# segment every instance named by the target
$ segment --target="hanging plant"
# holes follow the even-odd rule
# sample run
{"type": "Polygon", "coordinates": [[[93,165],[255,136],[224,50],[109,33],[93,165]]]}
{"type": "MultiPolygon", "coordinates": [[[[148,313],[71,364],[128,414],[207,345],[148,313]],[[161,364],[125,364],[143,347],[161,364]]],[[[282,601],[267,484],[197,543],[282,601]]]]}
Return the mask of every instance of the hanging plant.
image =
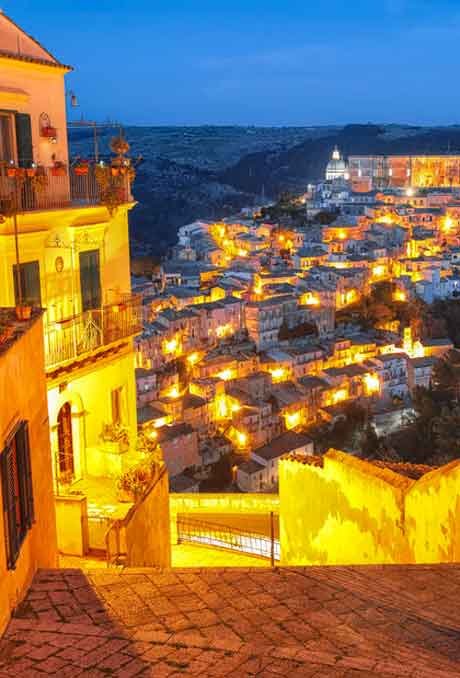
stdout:
{"type": "Polygon", "coordinates": [[[110,215],[114,213],[119,206],[123,203],[124,199],[123,185],[121,181],[121,177],[113,174],[113,167],[99,164],[95,169],[95,174],[96,180],[100,188],[100,195],[101,203],[107,207],[110,215]]]}
{"type": "Polygon", "coordinates": [[[110,147],[113,153],[119,156],[122,156],[129,152],[130,148],[129,144],[124,137],[120,134],[119,136],[112,138],[110,143],[110,147]]]}

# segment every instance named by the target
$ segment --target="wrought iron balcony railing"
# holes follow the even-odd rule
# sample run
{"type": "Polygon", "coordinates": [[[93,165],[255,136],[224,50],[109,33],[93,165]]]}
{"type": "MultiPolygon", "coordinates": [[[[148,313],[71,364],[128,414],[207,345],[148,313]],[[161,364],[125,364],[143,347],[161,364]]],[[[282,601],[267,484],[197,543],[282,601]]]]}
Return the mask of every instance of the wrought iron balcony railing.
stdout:
{"type": "Polygon", "coordinates": [[[125,296],[122,301],[85,312],[69,319],[49,323],[45,328],[45,363],[48,370],[55,368],[61,364],[77,359],[112,343],[135,335],[142,331],[142,308],[140,296],[125,296]]]}
{"type": "Polygon", "coordinates": [[[60,168],[44,168],[23,170],[11,168],[7,166],[0,166],[0,214],[7,216],[14,212],[21,213],[42,210],[72,208],[102,205],[110,202],[111,205],[132,201],[130,173],[120,174],[121,170],[115,168],[116,176],[112,176],[112,170],[109,166],[105,168],[109,180],[104,184],[97,180],[98,165],[90,164],[85,168],[74,166],[68,170],[60,168]]]}

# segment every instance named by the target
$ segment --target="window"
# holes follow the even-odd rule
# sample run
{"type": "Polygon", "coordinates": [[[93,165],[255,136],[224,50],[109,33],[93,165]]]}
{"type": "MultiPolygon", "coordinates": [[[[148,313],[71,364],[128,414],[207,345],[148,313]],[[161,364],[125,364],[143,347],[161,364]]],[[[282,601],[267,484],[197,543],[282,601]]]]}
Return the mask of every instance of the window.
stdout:
{"type": "Polygon", "coordinates": [[[27,422],[21,421],[7,441],[6,446],[1,456],[1,469],[6,551],[8,569],[14,569],[19,555],[21,546],[27,534],[34,522],[34,507],[29,444],[28,426],[27,422]]]}
{"type": "Polygon", "coordinates": [[[20,167],[30,167],[33,161],[32,131],[31,126],[31,120],[30,115],[21,113],[15,113],[16,141],[18,158],[17,159],[20,167]]]}
{"type": "Polygon", "coordinates": [[[22,295],[22,303],[30,306],[41,307],[40,269],[38,260],[26,263],[19,264],[19,273],[20,281],[18,281],[17,269],[17,265],[13,265],[13,270],[15,297],[15,302],[17,306],[22,295]],[[21,295],[19,294],[18,283],[21,285],[21,295]]]}
{"type": "Polygon", "coordinates": [[[82,304],[82,310],[85,311],[100,308],[101,304],[100,264],[99,250],[91,250],[80,253],[80,281],[82,304]]]}
{"type": "Polygon", "coordinates": [[[6,114],[0,114],[0,161],[8,163],[12,160],[14,160],[13,140],[12,129],[12,119],[10,115],[6,114]]]}

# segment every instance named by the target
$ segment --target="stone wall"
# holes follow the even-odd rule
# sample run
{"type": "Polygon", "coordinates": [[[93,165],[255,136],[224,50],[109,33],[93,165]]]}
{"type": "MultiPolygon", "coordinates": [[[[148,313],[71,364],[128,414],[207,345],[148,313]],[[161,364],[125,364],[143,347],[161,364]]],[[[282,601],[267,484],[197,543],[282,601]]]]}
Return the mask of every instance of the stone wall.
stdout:
{"type": "Polygon", "coordinates": [[[171,547],[169,501],[169,486],[167,469],[163,464],[156,479],[142,499],[132,507],[124,520],[126,537],[127,559],[126,565],[133,567],[156,567],[167,568],[171,567],[171,547]]]}
{"type": "Polygon", "coordinates": [[[460,462],[453,463],[424,475],[417,481],[385,468],[381,468],[336,450],[330,451],[315,463],[305,463],[299,458],[286,458],[280,462],[280,526],[281,562],[285,565],[334,565],[444,562],[458,561],[460,553],[460,539],[457,532],[460,521],[460,462]]]}

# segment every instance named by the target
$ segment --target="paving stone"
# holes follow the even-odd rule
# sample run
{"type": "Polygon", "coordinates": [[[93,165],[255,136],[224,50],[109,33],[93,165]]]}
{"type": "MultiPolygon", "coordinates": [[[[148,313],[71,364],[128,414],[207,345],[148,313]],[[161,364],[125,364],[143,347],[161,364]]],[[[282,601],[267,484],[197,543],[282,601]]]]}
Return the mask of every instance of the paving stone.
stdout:
{"type": "Polygon", "coordinates": [[[0,678],[45,676],[100,678],[116,675],[122,678],[177,676],[229,677],[266,676],[357,678],[380,676],[408,675],[412,678],[446,678],[460,675],[460,566],[281,568],[275,570],[245,569],[174,570],[170,572],[140,569],[122,574],[102,571],[84,575],[77,570],[39,571],[28,594],[0,642],[0,678]]]}

